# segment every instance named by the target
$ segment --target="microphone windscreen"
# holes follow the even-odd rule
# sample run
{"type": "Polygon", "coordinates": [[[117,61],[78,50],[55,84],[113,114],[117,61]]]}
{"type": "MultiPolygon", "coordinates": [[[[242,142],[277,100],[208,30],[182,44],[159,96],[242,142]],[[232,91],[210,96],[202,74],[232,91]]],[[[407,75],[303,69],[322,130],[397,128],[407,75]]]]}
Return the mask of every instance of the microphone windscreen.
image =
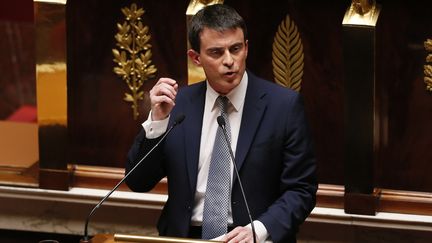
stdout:
{"type": "Polygon", "coordinates": [[[177,125],[181,123],[182,123],[185,118],[185,115],[183,113],[180,113],[180,115],[179,113],[175,119],[175,120],[174,124],[177,125]]]}
{"type": "Polygon", "coordinates": [[[225,121],[223,117],[222,116],[218,116],[217,119],[217,121],[220,127],[221,125],[221,127],[225,126],[225,121]]]}

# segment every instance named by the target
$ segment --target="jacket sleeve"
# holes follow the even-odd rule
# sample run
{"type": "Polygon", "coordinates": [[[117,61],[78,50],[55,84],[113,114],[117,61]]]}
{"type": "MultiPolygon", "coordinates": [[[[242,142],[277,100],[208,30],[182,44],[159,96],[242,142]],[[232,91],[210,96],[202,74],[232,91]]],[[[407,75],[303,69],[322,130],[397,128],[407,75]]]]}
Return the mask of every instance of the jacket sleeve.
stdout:
{"type": "MultiPolygon", "coordinates": [[[[163,147],[161,142],[148,156],[126,179],[126,183],[131,190],[137,192],[146,192],[151,190],[160,180],[166,176],[164,165],[163,147]]],[[[128,153],[125,169],[126,176],[143,158],[150,150],[154,146],[158,143],[162,136],[154,139],[146,139],[145,131],[142,129],[135,139],[133,144],[128,153]]]]}

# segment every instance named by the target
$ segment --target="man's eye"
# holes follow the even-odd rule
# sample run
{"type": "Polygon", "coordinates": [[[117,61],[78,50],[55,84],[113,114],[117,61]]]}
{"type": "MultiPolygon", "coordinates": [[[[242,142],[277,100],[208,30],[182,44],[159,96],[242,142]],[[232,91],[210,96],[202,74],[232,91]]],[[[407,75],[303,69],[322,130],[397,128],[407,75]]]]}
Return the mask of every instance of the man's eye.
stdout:
{"type": "Polygon", "coordinates": [[[217,50],[212,50],[212,52],[211,50],[209,54],[212,56],[220,56],[221,55],[221,51],[217,50]]]}
{"type": "Polygon", "coordinates": [[[232,47],[230,51],[232,52],[230,53],[236,53],[240,51],[241,50],[241,46],[235,46],[233,47],[232,47]]]}

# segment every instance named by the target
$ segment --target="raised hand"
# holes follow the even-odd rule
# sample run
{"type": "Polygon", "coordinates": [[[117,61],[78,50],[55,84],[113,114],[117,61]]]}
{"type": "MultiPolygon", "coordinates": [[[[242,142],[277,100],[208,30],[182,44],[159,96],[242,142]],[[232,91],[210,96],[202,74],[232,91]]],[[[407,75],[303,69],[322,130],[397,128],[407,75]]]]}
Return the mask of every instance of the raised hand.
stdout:
{"type": "Polygon", "coordinates": [[[160,78],[150,91],[150,97],[152,113],[152,120],[156,121],[165,119],[170,113],[172,109],[175,105],[175,100],[177,93],[178,89],[178,85],[176,81],[172,79],[168,78],[160,78]]]}

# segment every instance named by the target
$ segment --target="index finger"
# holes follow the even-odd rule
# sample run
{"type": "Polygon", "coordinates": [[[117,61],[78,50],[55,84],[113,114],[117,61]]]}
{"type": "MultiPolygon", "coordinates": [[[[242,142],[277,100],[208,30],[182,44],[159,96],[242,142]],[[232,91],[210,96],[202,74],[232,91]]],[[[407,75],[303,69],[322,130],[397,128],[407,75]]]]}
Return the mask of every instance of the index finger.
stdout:
{"type": "Polygon", "coordinates": [[[168,78],[163,77],[159,79],[157,83],[157,85],[160,84],[164,83],[166,84],[170,84],[168,85],[173,86],[177,84],[176,80],[169,78],[168,78]]]}

